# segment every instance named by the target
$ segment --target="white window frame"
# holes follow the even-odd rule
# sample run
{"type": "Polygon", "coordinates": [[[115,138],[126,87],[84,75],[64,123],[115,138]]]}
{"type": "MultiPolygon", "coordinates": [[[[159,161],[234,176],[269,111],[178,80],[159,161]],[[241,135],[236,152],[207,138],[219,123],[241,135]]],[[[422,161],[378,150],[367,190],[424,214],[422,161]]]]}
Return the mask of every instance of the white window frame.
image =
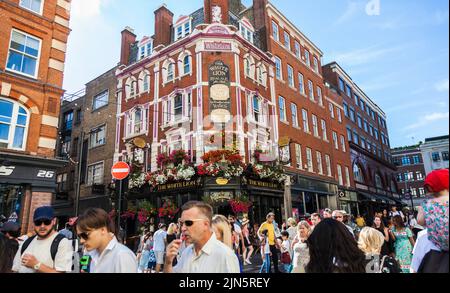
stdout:
{"type": "Polygon", "coordinates": [[[317,151],[316,150],[316,155],[318,171],[318,174],[322,175],[324,174],[323,171],[323,167],[322,156],[321,152],[317,151]]]}
{"type": "Polygon", "coordinates": [[[343,122],[342,117],[341,109],[339,108],[337,108],[337,110],[338,122],[341,123],[343,122]]]}
{"type": "Polygon", "coordinates": [[[192,21],[190,17],[189,19],[181,23],[174,28],[174,32],[175,40],[176,41],[180,40],[184,38],[192,33],[192,21]],[[189,31],[186,31],[186,27],[187,23],[189,26],[189,31]],[[178,29],[181,28],[181,35],[178,34],[178,29]]]}
{"type": "Polygon", "coordinates": [[[302,95],[306,96],[306,93],[304,79],[304,75],[302,73],[298,73],[299,85],[299,91],[302,95]]]}
{"type": "Polygon", "coordinates": [[[279,57],[275,56],[275,68],[276,78],[279,80],[283,80],[283,76],[282,63],[281,59],[279,57]]]}
{"type": "Polygon", "coordinates": [[[328,141],[327,128],[326,121],[323,119],[321,119],[321,125],[322,133],[322,137],[324,141],[328,141]]]}
{"type": "Polygon", "coordinates": [[[288,64],[287,66],[288,78],[288,83],[291,88],[295,88],[294,72],[293,67],[288,64]]]}
{"type": "Polygon", "coordinates": [[[301,49],[300,45],[298,41],[295,41],[294,47],[295,49],[295,53],[296,57],[300,59],[301,57],[301,49]]]}
{"type": "Polygon", "coordinates": [[[6,58],[5,69],[7,71],[13,72],[22,75],[37,79],[39,71],[40,65],[40,60],[42,49],[42,41],[41,39],[37,37],[17,29],[12,29],[10,35],[8,50],[8,57],[6,58]],[[7,67],[10,56],[10,52],[11,50],[19,54],[26,55],[30,58],[36,59],[36,63],[35,74],[33,75],[28,74],[17,70],[11,69],[7,67]],[[11,44],[14,31],[15,32],[19,34],[25,35],[26,38],[31,38],[36,40],[39,42],[39,46],[38,55],[37,57],[27,54],[24,53],[11,48],[11,44]]]}
{"type": "Polygon", "coordinates": [[[304,56],[305,58],[305,62],[308,67],[311,67],[310,52],[306,49],[304,50],[305,54],[304,52],[305,56],[304,56]]]}
{"type": "Polygon", "coordinates": [[[313,135],[318,138],[320,138],[319,131],[318,119],[316,115],[312,114],[312,119],[313,131],[313,135]]]}
{"type": "Polygon", "coordinates": [[[298,128],[299,127],[298,112],[298,108],[296,104],[295,103],[291,103],[292,120],[293,126],[298,128]]]}
{"type": "Polygon", "coordinates": [[[285,122],[287,122],[287,118],[286,103],[286,99],[284,97],[280,96],[279,95],[278,103],[280,114],[280,121],[285,122]],[[281,106],[283,103],[283,112],[281,106]]]}
{"type": "MultiPolygon", "coordinates": [[[[31,6],[30,8],[23,5],[22,4],[22,0],[19,1],[19,6],[31,12],[41,15],[43,15],[43,11],[44,3],[45,0],[42,0],[40,5],[40,9],[39,11],[35,11],[31,9],[31,6]]],[[[30,5],[31,3],[31,1],[35,1],[34,0],[30,0],[30,5]]]]}
{"type": "Polygon", "coordinates": [[[286,31],[284,31],[284,44],[285,48],[289,51],[291,51],[291,41],[290,34],[286,31]]]}
{"type": "Polygon", "coordinates": [[[340,186],[344,186],[344,182],[343,178],[342,167],[341,165],[337,164],[337,170],[338,182],[340,186]]]}
{"type": "Polygon", "coordinates": [[[94,163],[87,166],[86,179],[86,186],[93,186],[94,184],[98,184],[100,185],[104,183],[104,177],[105,173],[104,166],[104,161],[101,161],[94,163]],[[102,166],[101,169],[102,170],[100,178],[101,178],[101,182],[95,182],[94,177],[90,178],[90,168],[97,166],[101,166],[100,165],[102,166]]]}
{"type": "Polygon", "coordinates": [[[351,186],[351,182],[350,175],[349,167],[345,167],[346,184],[347,187],[350,187],[351,186]]]}
{"type": "Polygon", "coordinates": [[[11,120],[11,123],[2,122],[2,124],[6,124],[9,125],[8,140],[0,140],[0,143],[4,143],[7,144],[7,149],[15,150],[20,151],[25,151],[27,143],[27,139],[30,121],[30,117],[31,113],[25,106],[13,100],[0,97],[0,100],[6,101],[8,103],[12,103],[13,105],[11,120]],[[19,107],[23,108],[26,113],[27,117],[26,121],[25,126],[20,125],[19,127],[24,127],[24,133],[22,143],[22,148],[16,148],[13,146],[14,142],[14,138],[17,125],[17,120],[19,115],[24,115],[19,113],[19,107]]]}
{"type": "Polygon", "coordinates": [[[272,37],[277,41],[279,41],[279,28],[278,24],[274,21],[272,19],[272,37]]]}
{"type": "Polygon", "coordinates": [[[339,149],[338,134],[334,131],[333,132],[333,141],[334,147],[336,150],[340,150],[339,149]]]}
{"type": "Polygon", "coordinates": [[[302,150],[302,146],[299,144],[295,144],[295,148],[296,162],[297,166],[296,164],[297,169],[302,170],[303,170],[302,150]]]}
{"type": "Polygon", "coordinates": [[[142,44],[138,47],[138,53],[137,60],[141,60],[149,56],[153,53],[153,39],[149,39],[149,40],[142,44]]]}
{"type": "Polygon", "coordinates": [[[318,102],[320,106],[323,106],[323,98],[322,91],[321,87],[317,86],[316,90],[317,89],[318,102]]]}
{"type": "Polygon", "coordinates": [[[308,172],[314,173],[313,158],[312,154],[312,150],[310,148],[306,148],[307,165],[308,166],[307,169],[308,172]]]}
{"type": "Polygon", "coordinates": [[[319,73],[319,65],[317,57],[314,56],[313,59],[314,73],[315,71],[318,75],[319,73]]]}
{"type": "Polygon", "coordinates": [[[248,41],[253,44],[254,42],[254,31],[246,25],[244,23],[240,22],[239,25],[239,31],[242,37],[248,41]]]}
{"type": "Polygon", "coordinates": [[[328,177],[332,177],[332,170],[331,163],[331,159],[329,155],[325,155],[325,160],[327,171],[327,175],[328,177]]]}
{"type": "Polygon", "coordinates": [[[347,151],[346,148],[346,144],[345,137],[342,135],[340,135],[341,147],[343,152],[345,153],[347,151]]]}
{"type": "Polygon", "coordinates": [[[315,101],[314,86],[312,81],[310,80],[308,80],[308,87],[309,93],[309,97],[311,101],[315,101]]]}
{"type": "Polygon", "coordinates": [[[309,122],[308,111],[304,109],[302,109],[302,114],[303,128],[305,132],[310,133],[309,122]]]}
{"type": "Polygon", "coordinates": [[[334,106],[332,103],[329,103],[329,111],[332,119],[335,119],[334,106]]]}

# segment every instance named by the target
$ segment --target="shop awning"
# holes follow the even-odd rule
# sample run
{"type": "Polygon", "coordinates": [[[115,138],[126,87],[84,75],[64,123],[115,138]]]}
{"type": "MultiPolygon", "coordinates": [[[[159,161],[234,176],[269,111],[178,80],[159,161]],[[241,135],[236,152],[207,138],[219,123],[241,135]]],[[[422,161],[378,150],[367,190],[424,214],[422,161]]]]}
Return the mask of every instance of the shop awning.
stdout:
{"type": "Polygon", "coordinates": [[[383,200],[377,196],[377,195],[364,192],[358,192],[358,193],[362,199],[361,200],[361,201],[372,202],[382,202],[383,200]]]}

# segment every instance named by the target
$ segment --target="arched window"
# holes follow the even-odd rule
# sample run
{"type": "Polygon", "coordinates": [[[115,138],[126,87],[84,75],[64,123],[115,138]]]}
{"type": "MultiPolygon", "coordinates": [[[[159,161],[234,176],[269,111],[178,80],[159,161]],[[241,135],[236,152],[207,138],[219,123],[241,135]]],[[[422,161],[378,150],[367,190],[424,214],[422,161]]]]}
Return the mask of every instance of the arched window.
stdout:
{"type": "Polygon", "coordinates": [[[364,183],[364,176],[361,168],[358,164],[354,164],[353,169],[354,177],[355,181],[362,183],[364,183]]]}
{"type": "Polygon", "coordinates": [[[174,75],[175,67],[173,63],[170,63],[168,66],[167,72],[168,70],[167,77],[167,81],[172,81],[174,79],[174,75]]]}
{"type": "Polygon", "coordinates": [[[188,55],[184,57],[183,62],[183,73],[185,74],[187,74],[191,73],[191,67],[190,56],[188,55]]]}
{"type": "Polygon", "coordinates": [[[0,148],[5,148],[19,150],[24,150],[26,145],[26,139],[29,121],[29,114],[27,109],[18,103],[14,102],[4,99],[0,99],[0,148]]]}
{"type": "Polygon", "coordinates": [[[383,185],[381,177],[377,172],[375,175],[375,184],[377,188],[382,189],[383,187],[383,185]]]}
{"type": "Polygon", "coordinates": [[[257,68],[257,82],[262,85],[265,86],[266,86],[267,82],[267,71],[266,67],[262,64],[260,64],[257,68]]]}
{"type": "Polygon", "coordinates": [[[143,112],[141,108],[138,108],[134,111],[133,116],[133,130],[134,134],[138,134],[142,132],[143,128],[143,112]]]}
{"type": "Polygon", "coordinates": [[[244,63],[245,75],[250,78],[255,79],[255,70],[256,66],[255,61],[253,57],[247,54],[244,58],[244,63]]]}
{"type": "Polygon", "coordinates": [[[150,87],[150,75],[148,71],[146,70],[142,72],[141,73],[139,76],[139,92],[144,93],[149,91],[150,87]]]}
{"type": "Polygon", "coordinates": [[[136,96],[137,93],[136,88],[136,83],[133,79],[130,84],[130,96],[131,98],[135,96],[136,96]]]}

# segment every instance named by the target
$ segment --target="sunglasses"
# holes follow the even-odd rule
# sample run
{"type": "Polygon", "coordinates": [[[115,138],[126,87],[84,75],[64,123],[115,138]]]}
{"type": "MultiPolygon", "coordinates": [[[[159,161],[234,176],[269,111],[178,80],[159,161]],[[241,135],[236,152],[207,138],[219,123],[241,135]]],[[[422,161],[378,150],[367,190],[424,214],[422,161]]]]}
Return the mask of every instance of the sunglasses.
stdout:
{"type": "Polygon", "coordinates": [[[52,220],[46,219],[42,220],[38,220],[34,221],[34,225],[37,227],[41,226],[43,223],[45,226],[49,226],[52,222],[52,220]]]}
{"type": "Polygon", "coordinates": [[[78,236],[79,238],[85,240],[85,241],[88,240],[91,233],[92,232],[81,232],[83,233],[79,233],[78,236]]]}
{"type": "Polygon", "coordinates": [[[191,220],[181,221],[180,219],[179,223],[181,226],[185,225],[187,227],[192,227],[195,222],[204,221],[208,221],[205,219],[193,219],[195,220],[191,220]]]}

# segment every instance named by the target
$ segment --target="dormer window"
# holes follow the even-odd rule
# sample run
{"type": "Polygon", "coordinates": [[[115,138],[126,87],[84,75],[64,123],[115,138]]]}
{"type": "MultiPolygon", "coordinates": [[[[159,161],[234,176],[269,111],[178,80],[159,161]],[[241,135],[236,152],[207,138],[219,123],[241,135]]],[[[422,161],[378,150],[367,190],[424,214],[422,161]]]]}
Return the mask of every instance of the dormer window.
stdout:
{"type": "Polygon", "coordinates": [[[239,24],[239,27],[241,36],[251,43],[253,44],[254,40],[254,29],[253,27],[247,18],[243,18],[239,24]]]}
{"type": "Polygon", "coordinates": [[[143,37],[145,38],[140,42],[138,52],[138,60],[141,60],[151,55],[153,50],[153,41],[147,37],[143,37]]]}
{"type": "Polygon", "coordinates": [[[186,16],[183,16],[176,22],[175,27],[175,41],[179,40],[187,36],[191,33],[192,26],[190,17],[186,16]]]}

